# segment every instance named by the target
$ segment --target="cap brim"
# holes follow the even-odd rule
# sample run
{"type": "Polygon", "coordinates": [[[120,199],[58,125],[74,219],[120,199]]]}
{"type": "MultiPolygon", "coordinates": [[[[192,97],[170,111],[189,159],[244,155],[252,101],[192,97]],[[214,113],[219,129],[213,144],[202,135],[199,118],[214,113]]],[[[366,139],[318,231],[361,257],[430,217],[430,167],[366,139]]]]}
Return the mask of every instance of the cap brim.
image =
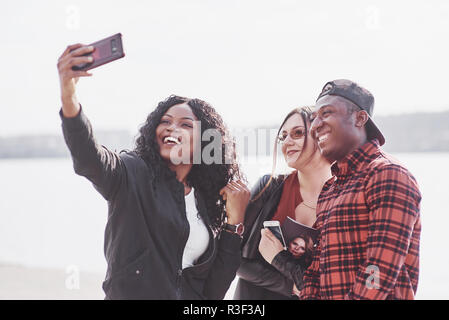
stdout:
{"type": "Polygon", "coordinates": [[[380,147],[381,146],[385,143],[385,139],[383,135],[377,126],[374,122],[370,116],[366,126],[367,130],[367,133],[370,139],[374,138],[378,139],[379,143],[380,147]]]}

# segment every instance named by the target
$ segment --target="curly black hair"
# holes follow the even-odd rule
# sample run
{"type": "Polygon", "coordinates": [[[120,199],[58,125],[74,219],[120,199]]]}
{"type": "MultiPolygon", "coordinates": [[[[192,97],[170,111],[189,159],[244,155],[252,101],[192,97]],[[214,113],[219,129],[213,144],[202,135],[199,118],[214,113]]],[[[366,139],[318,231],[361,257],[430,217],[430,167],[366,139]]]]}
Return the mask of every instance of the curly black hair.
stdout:
{"type": "MultiPolygon", "coordinates": [[[[153,170],[156,174],[167,175],[174,174],[160,155],[159,146],[156,140],[156,128],[160,123],[162,116],[166,113],[168,109],[175,105],[187,103],[196,117],[201,123],[201,138],[205,130],[212,129],[218,130],[222,138],[221,145],[221,161],[218,163],[204,164],[202,160],[199,164],[194,163],[186,179],[187,184],[192,187],[201,194],[204,199],[213,230],[218,231],[222,226],[225,220],[226,214],[225,204],[218,192],[231,180],[245,179],[238,165],[235,148],[235,142],[221,117],[211,105],[204,101],[199,99],[192,99],[175,95],[171,95],[166,99],[158,104],[155,110],[149,114],[145,122],[139,130],[139,135],[136,140],[136,146],[134,150],[153,170]]],[[[201,140],[201,154],[205,146],[211,142],[201,140]]]]}

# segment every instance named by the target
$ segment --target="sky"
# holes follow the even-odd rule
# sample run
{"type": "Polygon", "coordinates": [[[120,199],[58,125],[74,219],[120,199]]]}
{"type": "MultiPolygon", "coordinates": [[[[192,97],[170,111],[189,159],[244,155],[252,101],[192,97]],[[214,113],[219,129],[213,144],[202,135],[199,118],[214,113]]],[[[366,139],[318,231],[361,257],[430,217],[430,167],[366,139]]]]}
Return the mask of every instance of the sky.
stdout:
{"type": "Polygon", "coordinates": [[[13,135],[61,133],[58,110],[61,106],[57,60],[68,45],[78,42],[88,44],[119,32],[123,34],[124,58],[92,70],[93,77],[80,79],[77,88],[77,96],[95,129],[125,129],[135,133],[158,102],[173,94],[206,100],[214,106],[231,128],[279,124],[291,109],[305,105],[312,105],[324,84],[329,80],[347,78],[356,81],[373,93],[376,100],[374,116],[418,112],[434,112],[449,110],[449,101],[446,76],[449,72],[449,1],[330,1],[258,0],[236,1],[232,0],[70,1],[8,1],[3,1],[0,13],[2,72],[0,79],[0,137],[13,135]]]}

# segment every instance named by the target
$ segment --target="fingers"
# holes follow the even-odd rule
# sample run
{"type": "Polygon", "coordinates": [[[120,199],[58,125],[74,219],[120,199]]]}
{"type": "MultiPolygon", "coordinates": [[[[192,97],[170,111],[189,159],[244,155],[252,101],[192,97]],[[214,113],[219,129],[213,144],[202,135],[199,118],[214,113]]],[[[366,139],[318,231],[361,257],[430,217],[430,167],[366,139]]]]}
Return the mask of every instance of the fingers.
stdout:
{"type": "Polygon", "coordinates": [[[250,196],[250,192],[246,185],[242,182],[242,181],[239,180],[235,181],[231,181],[224,187],[220,190],[219,194],[225,199],[224,197],[233,194],[244,194],[249,197],[250,196]]]}
{"type": "Polygon", "coordinates": [[[79,70],[77,71],[72,70],[73,66],[81,64],[90,63],[93,61],[93,58],[89,56],[73,57],[68,56],[63,59],[59,61],[58,62],[58,68],[61,78],[66,79],[71,79],[77,77],[84,77],[93,75],[89,73],[88,72],[79,70]]]}
{"type": "Polygon", "coordinates": [[[82,46],[70,52],[70,54],[72,57],[81,56],[85,54],[87,54],[93,52],[95,48],[92,46],[82,46]]]}
{"type": "Polygon", "coordinates": [[[265,228],[262,228],[261,230],[261,234],[262,238],[266,239],[270,239],[268,235],[267,230],[269,233],[269,230],[265,228]]]}
{"type": "Polygon", "coordinates": [[[94,46],[88,46],[79,43],[68,46],[58,60],[57,67],[59,75],[61,92],[61,98],[63,101],[63,108],[64,106],[64,101],[75,101],[76,95],[76,85],[80,77],[89,77],[93,75],[85,70],[73,70],[72,67],[78,65],[88,64],[94,61],[92,56],[87,56],[88,53],[94,51],[94,46]]]}
{"type": "Polygon", "coordinates": [[[227,185],[220,190],[220,195],[221,195],[233,192],[234,191],[239,191],[240,189],[239,185],[237,184],[232,181],[230,181],[227,185]]]}
{"type": "Polygon", "coordinates": [[[270,239],[271,239],[270,235],[272,235],[271,231],[270,230],[266,228],[262,228],[261,230],[261,234],[262,236],[267,238],[270,239]]]}
{"type": "Polygon", "coordinates": [[[241,180],[238,180],[234,182],[239,185],[242,189],[247,190],[249,191],[248,186],[247,188],[246,184],[244,184],[241,180]]]}
{"type": "Polygon", "coordinates": [[[227,185],[220,190],[220,195],[225,195],[235,190],[228,185],[227,185]]]}
{"type": "Polygon", "coordinates": [[[84,63],[89,63],[93,61],[93,58],[90,56],[82,56],[94,51],[94,46],[84,46],[81,44],[76,44],[74,45],[68,46],[64,52],[58,60],[58,64],[57,65],[60,72],[61,72],[67,69],[71,69],[72,66],[84,63]]]}
{"type": "Polygon", "coordinates": [[[231,190],[240,191],[249,191],[249,190],[245,184],[240,180],[235,180],[237,181],[230,181],[227,185],[231,190]]]}
{"type": "Polygon", "coordinates": [[[274,239],[270,236],[271,232],[267,229],[266,228],[262,228],[261,231],[261,243],[263,243],[267,246],[271,247],[275,246],[276,243],[274,239]]]}
{"type": "Polygon", "coordinates": [[[233,187],[233,186],[228,183],[227,185],[220,190],[219,194],[222,196],[223,200],[227,200],[228,195],[230,195],[237,190],[233,187]]]}
{"type": "Polygon", "coordinates": [[[250,193],[247,187],[243,183],[236,181],[230,181],[225,187],[220,190],[220,195],[222,195],[223,200],[226,200],[226,210],[228,221],[236,221],[236,223],[241,223],[244,219],[245,211],[250,197],[250,193]]]}
{"type": "Polygon", "coordinates": [[[67,60],[67,63],[70,68],[73,66],[86,63],[91,63],[93,60],[94,59],[90,56],[82,56],[80,57],[74,57],[67,60]]]}
{"type": "Polygon", "coordinates": [[[259,243],[259,247],[263,247],[268,245],[269,242],[266,242],[270,240],[269,239],[266,235],[266,229],[262,228],[261,231],[261,239],[259,243]]]}
{"type": "Polygon", "coordinates": [[[71,51],[83,46],[82,44],[78,43],[76,44],[67,46],[67,47],[63,53],[60,57],[59,59],[60,59],[69,54],[71,51]]]}
{"type": "Polygon", "coordinates": [[[266,239],[274,243],[274,242],[279,241],[270,230],[266,228],[262,228],[261,231],[261,235],[266,239]]]}
{"type": "Polygon", "coordinates": [[[250,195],[250,192],[246,185],[240,180],[236,180],[238,181],[232,181],[232,186],[238,191],[242,193],[244,193],[250,195]]]}
{"type": "Polygon", "coordinates": [[[73,73],[73,77],[77,78],[82,77],[88,77],[92,76],[92,74],[86,71],[74,71],[73,73]]]}
{"type": "Polygon", "coordinates": [[[60,59],[66,56],[70,56],[69,55],[73,57],[83,55],[94,51],[95,48],[92,46],[88,46],[78,43],[77,44],[71,45],[68,46],[60,57],[60,59]]]}
{"type": "Polygon", "coordinates": [[[221,195],[224,201],[225,200],[227,199],[227,195],[228,189],[227,191],[226,186],[224,187],[220,190],[219,195],[221,195]]]}
{"type": "Polygon", "coordinates": [[[268,229],[266,229],[266,233],[267,239],[268,237],[271,241],[275,242],[274,241],[278,240],[272,232],[268,229]]]}
{"type": "Polygon", "coordinates": [[[228,196],[232,196],[233,194],[238,192],[232,185],[228,184],[222,189],[221,193],[224,200],[227,200],[228,196]]]}
{"type": "Polygon", "coordinates": [[[226,188],[227,188],[231,191],[238,191],[239,189],[239,188],[237,184],[236,185],[234,181],[230,181],[226,186],[226,188]]]}

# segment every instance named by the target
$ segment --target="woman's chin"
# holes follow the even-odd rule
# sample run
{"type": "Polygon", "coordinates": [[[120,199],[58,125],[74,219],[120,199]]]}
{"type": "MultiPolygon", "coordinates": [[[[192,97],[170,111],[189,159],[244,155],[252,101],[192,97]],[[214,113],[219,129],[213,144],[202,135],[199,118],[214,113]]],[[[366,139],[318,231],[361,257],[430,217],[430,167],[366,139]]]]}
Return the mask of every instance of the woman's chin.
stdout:
{"type": "Polygon", "coordinates": [[[300,168],[300,165],[299,156],[294,157],[288,158],[286,162],[289,167],[291,168],[298,169],[299,166],[300,168]]]}
{"type": "Polygon", "coordinates": [[[186,157],[173,153],[168,153],[162,152],[161,154],[161,158],[162,158],[164,162],[166,162],[168,166],[173,166],[190,164],[192,163],[191,158],[190,156],[186,157]]]}
{"type": "Polygon", "coordinates": [[[294,166],[297,161],[298,161],[299,155],[300,154],[296,153],[290,156],[285,157],[285,160],[288,166],[290,167],[294,166]]]}

